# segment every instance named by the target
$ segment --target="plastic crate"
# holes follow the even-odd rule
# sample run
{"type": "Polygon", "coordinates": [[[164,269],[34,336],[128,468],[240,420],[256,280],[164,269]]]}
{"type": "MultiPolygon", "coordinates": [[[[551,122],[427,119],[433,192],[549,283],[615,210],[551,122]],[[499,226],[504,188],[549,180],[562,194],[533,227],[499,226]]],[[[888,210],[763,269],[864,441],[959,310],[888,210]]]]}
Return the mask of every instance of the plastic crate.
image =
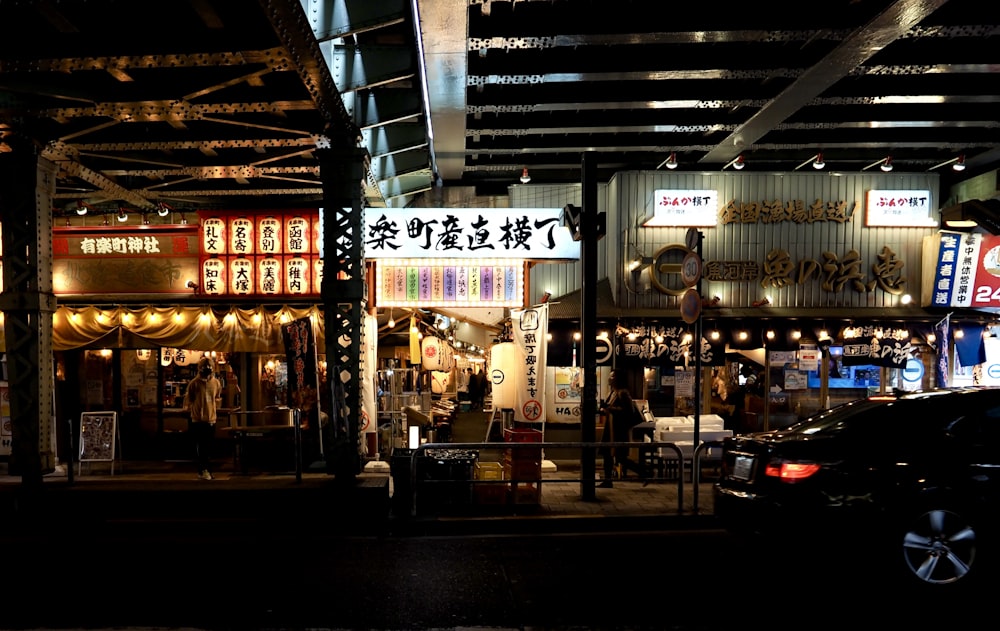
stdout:
{"type": "Polygon", "coordinates": [[[475,471],[475,480],[499,480],[503,479],[504,468],[500,462],[476,462],[475,471]]]}
{"type": "Polygon", "coordinates": [[[542,442],[542,431],[529,428],[513,428],[515,429],[504,428],[504,438],[505,442],[542,442]]]}
{"type": "Polygon", "coordinates": [[[493,481],[478,483],[474,485],[475,491],[474,495],[476,503],[482,505],[497,505],[506,504],[508,499],[509,485],[500,483],[493,481]]]}

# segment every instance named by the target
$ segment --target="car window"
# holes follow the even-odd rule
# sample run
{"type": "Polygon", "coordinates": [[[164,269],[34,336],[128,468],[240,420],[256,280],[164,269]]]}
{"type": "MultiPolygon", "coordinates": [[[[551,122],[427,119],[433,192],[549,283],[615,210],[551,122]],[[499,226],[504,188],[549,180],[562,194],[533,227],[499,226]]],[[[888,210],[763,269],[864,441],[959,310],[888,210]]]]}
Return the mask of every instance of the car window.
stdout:
{"type": "Polygon", "coordinates": [[[996,445],[1000,437],[1000,403],[982,411],[964,415],[952,422],[948,428],[949,433],[958,439],[970,444],[977,444],[996,445]]]}
{"type": "Polygon", "coordinates": [[[861,399],[840,405],[830,409],[821,411],[797,424],[789,427],[787,432],[809,435],[822,435],[842,433],[853,428],[870,428],[879,423],[877,411],[884,409],[887,404],[884,400],[861,399]]]}

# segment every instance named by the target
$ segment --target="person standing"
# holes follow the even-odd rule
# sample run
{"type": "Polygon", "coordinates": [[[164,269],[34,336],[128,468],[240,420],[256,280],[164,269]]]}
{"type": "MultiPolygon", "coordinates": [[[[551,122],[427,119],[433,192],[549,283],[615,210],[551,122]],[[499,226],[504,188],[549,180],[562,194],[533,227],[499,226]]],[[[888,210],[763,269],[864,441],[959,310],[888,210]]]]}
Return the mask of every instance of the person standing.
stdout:
{"type": "MultiPolygon", "coordinates": [[[[602,435],[601,442],[627,442],[632,440],[631,433],[633,427],[639,420],[633,399],[625,384],[625,379],[613,369],[608,380],[610,393],[600,410],[606,419],[602,435]]],[[[601,449],[603,457],[604,478],[598,487],[605,488],[613,488],[612,480],[615,466],[621,466],[620,474],[623,478],[627,471],[631,470],[641,477],[645,477],[641,467],[634,461],[629,459],[629,447],[606,447],[601,449]]]]}
{"type": "Polygon", "coordinates": [[[197,375],[188,383],[184,399],[184,408],[190,415],[190,432],[194,448],[194,454],[199,478],[205,480],[213,479],[210,469],[211,456],[217,417],[217,407],[221,399],[222,384],[215,376],[212,361],[207,357],[202,357],[197,364],[197,375]]]}

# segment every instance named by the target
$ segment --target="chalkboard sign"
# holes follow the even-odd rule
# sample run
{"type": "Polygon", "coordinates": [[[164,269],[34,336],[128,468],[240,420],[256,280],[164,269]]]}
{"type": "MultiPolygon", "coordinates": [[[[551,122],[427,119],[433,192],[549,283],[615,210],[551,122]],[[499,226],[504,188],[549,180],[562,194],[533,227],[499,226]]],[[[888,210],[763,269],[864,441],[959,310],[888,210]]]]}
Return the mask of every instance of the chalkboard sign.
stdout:
{"type": "Polygon", "coordinates": [[[116,445],[117,432],[116,411],[100,411],[98,412],[86,412],[81,414],[79,445],[80,449],[80,462],[97,461],[114,461],[116,445]]]}

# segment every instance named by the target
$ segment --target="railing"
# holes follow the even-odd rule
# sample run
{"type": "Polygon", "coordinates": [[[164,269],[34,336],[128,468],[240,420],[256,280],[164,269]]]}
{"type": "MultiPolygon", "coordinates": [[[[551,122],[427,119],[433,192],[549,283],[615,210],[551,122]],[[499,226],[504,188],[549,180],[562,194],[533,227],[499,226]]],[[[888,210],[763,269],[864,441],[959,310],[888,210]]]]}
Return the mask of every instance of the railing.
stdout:
{"type": "MultiPolygon", "coordinates": [[[[493,451],[516,450],[530,450],[539,452],[539,460],[545,449],[570,449],[593,450],[595,458],[598,451],[603,449],[624,448],[637,449],[641,452],[662,448],[670,449],[675,453],[678,464],[677,487],[677,514],[684,513],[684,465],[685,459],[681,450],[674,442],[605,441],[593,442],[504,442],[446,443],[424,443],[415,448],[410,455],[408,478],[410,509],[410,516],[416,516],[418,511],[418,486],[429,481],[418,480],[418,459],[429,450],[484,450],[493,451]]],[[[580,478],[540,479],[515,478],[498,480],[480,480],[474,479],[453,481],[454,483],[515,485],[519,483],[545,482],[545,484],[562,483],[596,484],[597,480],[580,478]]],[[[701,456],[706,448],[722,445],[717,441],[701,444],[694,452],[692,459],[692,481],[695,491],[694,511],[697,512],[698,483],[700,479],[698,472],[701,462],[701,456]]]]}

